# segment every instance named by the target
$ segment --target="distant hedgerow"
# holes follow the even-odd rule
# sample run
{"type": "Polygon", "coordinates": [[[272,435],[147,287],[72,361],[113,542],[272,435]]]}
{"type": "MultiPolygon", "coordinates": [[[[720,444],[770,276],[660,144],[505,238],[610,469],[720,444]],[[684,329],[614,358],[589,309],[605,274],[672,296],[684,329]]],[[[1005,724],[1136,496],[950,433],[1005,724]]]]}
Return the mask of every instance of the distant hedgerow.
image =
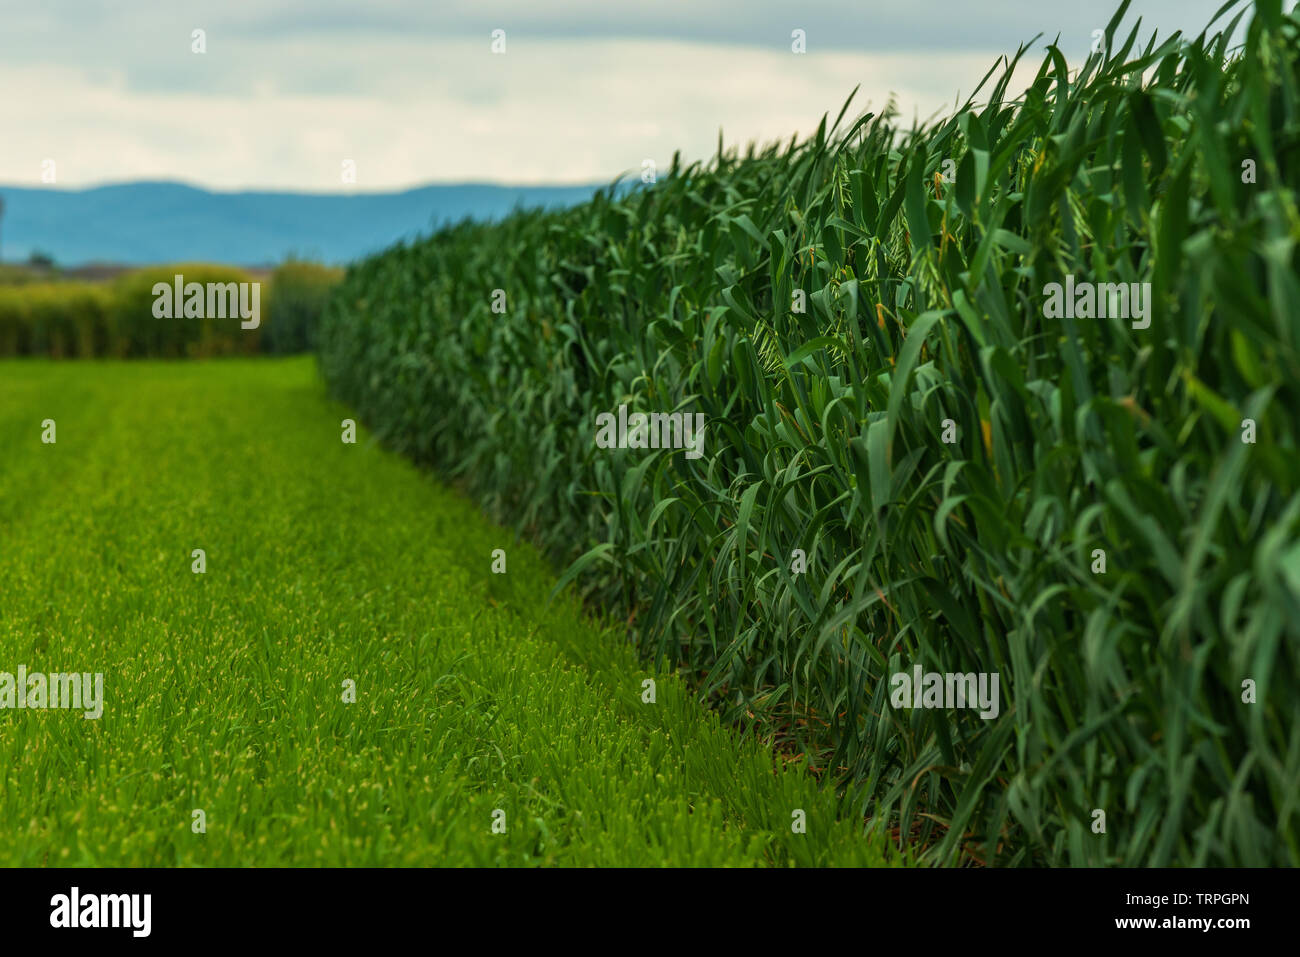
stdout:
{"type": "Polygon", "coordinates": [[[207,358],[212,356],[299,353],[311,350],[316,324],[342,271],[313,263],[290,260],[277,267],[264,285],[266,294],[256,328],[244,328],[236,314],[225,318],[158,318],[154,313],[155,287],[159,282],[171,286],[179,273],[187,283],[256,283],[255,276],[237,267],[200,263],[141,267],[104,281],[61,279],[34,282],[19,273],[15,282],[0,282],[0,356],[46,356],[56,358],[114,357],[207,358]]]}

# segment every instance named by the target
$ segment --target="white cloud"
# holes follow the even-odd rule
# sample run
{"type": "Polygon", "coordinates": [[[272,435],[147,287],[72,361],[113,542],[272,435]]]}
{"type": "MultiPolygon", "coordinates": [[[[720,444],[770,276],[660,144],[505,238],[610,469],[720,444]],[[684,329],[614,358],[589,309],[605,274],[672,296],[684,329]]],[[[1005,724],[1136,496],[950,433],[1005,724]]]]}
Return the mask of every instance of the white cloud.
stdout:
{"type": "MultiPolygon", "coordinates": [[[[602,182],[651,158],[665,164],[677,148],[690,160],[711,156],[721,126],[730,145],[807,134],[860,83],[855,108],[880,105],[895,91],[907,117],[945,109],[975,84],[998,57],[1043,27],[1056,24],[1072,62],[1085,56],[1091,31],[1110,17],[1096,6],[1058,0],[993,0],[977,6],[922,0],[902,4],[833,0],[797,7],[761,0],[668,0],[650,5],[579,2],[413,3],[400,0],[287,0],[168,2],[145,0],[118,8],[50,0],[8,11],[0,38],[0,183],[37,184],[43,159],[56,159],[63,187],[152,178],[178,179],[216,188],[339,189],[342,159],[357,160],[360,190],[394,189],[433,181],[602,182]],[[508,53],[492,56],[487,35],[497,24],[508,28],[508,53]],[[790,53],[791,25],[808,28],[809,54],[790,53]],[[190,53],[190,29],[208,29],[208,54],[190,53]]],[[[1203,25],[1220,0],[1138,0],[1130,16],[1153,13],[1161,28],[1203,25]]],[[[1042,55],[1031,54],[1025,72],[1035,69],[1042,55]]]]}
{"type": "MultiPolygon", "coordinates": [[[[676,148],[692,160],[713,154],[720,125],[729,144],[776,140],[812,132],[825,111],[835,115],[854,85],[863,84],[853,108],[879,107],[894,90],[907,110],[925,115],[950,106],[959,88],[968,92],[997,57],[993,52],[944,54],[899,52],[882,54],[826,53],[815,57],[753,49],[663,41],[549,41],[511,47],[505,56],[493,56],[478,42],[451,40],[432,46],[414,41],[389,40],[352,48],[339,66],[375,77],[369,86],[347,94],[312,95],[260,80],[256,92],[130,91],[120,73],[94,81],[84,70],[43,66],[0,66],[0,88],[25,92],[0,101],[0,127],[14,132],[0,154],[0,182],[36,183],[43,158],[56,159],[61,187],[151,178],[179,179],[220,188],[260,187],[313,190],[339,189],[342,159],[357,161],[359,189],[392,189],[431,181],[586,182],[606,180],[651,158],[666,164],[676,148]]],[[[323,41],[297,43],[289,58],[316,63],[328,53],[323,41]]]]}

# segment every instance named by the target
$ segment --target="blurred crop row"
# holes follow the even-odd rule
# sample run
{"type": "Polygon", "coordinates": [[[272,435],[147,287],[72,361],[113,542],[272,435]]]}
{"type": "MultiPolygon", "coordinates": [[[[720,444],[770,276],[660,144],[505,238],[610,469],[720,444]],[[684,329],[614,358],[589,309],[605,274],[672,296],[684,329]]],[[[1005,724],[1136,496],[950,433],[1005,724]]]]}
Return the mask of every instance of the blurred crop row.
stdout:
{"type": "Polygon", "coordinates": [[[0,357],[45,356],[56,358],[91,357],[199,357],[266,352],[277,354],[300,353],[312,349],[315,327],[341,271],[312,263],[289,261],[276,268],[265,281],[238,268],[207,264],[181,264],[143,268],[104,280],[52,279],[12,267],[0,279],[0,357]],[[258,327],[243,329],[238,318],[155,318],[155,285],[160,282],[171,286],[179,273],[187,283],[262,283],[258,327]]]}

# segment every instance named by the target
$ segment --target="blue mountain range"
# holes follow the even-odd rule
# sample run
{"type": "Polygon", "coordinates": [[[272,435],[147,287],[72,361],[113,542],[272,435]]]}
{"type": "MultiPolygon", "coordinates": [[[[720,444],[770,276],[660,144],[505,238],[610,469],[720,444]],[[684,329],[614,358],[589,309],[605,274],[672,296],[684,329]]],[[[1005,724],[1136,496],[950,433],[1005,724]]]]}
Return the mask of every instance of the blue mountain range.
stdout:
{"type": "Polygon", "coordinates": [[[180,183],[141,182],[76,190],[0,186],[4,209],[0,222],[0,259],[21,262],[35,252],[47,254],[64,267],[100,262],[134,265],[188,261],[207,261],[246,266],[266,266],[292,256],[340,265],[466,217],[491,221],[519,207],[565,206],[587,201],[598,186],[510,186],[483,184],[432,185],[393,193],[320,194],[277,192],[213,192],[180,183]]]}

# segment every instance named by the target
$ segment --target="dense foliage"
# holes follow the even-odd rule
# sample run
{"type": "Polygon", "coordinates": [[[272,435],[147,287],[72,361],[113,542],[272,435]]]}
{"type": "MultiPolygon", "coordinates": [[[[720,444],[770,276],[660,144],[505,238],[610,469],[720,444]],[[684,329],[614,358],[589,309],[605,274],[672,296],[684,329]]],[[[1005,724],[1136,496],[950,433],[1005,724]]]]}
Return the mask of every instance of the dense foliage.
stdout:
{"type": "Polygon", "coordinates": [[[100,281],[53,278],[37,282],[20,270],[14,270],[0,280],[0,356],[101,357],[205,357],[266,352],[281,354],[308,352],[321,312],[341,274],[335,269],[291,260],[278,267],[266,281],[235,267],[190,263],[136,269],[111,279],[100,281]],[[242,328],[240,318],[158,318],[154,311],[156,283],[172,284],[179,273],[187,283],[262,283],[258,295],[259,322],[257,328],[242,328]]]}
{"type": "Polygon", "coordinates": [[[341,270],[306,261],[289,260],[279,266],[270,277],[270,320],[265,329],[262,344],[264,351],[274,354],[298,354],[311,351],[314,347],[317,325],[327,303],[342,274],[341,270]]]}
{"type": "Polygon", "coordinates": [[[844,785],[847,804],[940,862],[1265,864],[1300,863],[1296,800],[1300,768],[1300,469],[1296,413],[1300,406],[1300,211],[1300,21],[1276,0],[1228,4],[1202,36],[1144,40],[1112,18],[1101,49],[1073,74],[1055,45],[1021,97],[1006,96],[1013,60],[954,116],[918,129],[897,129],[887,114],[822,125],[810,139],[674,168],[655,185],[560,212],[524,212],[495,225],[463,224],[354,266],[323,321],[319,358],[327,382],[388,444],[457,478],[488,510],[539,540],[598,605],[631,617],[643,654],[693,674],[729,717],[758,724],[844,785]],[[625,404],[638,412],[704,412],[704,454],[597,447],[595,417],[625,404]],[[932,673],[999,673],[1001,712],[891,706],[891,677],[920,665],[932,673]],[[1150,320],[1057,316],[1045,290],[1068,277],[1091,283],[1150,283],[1150,320]],[[1248,22],[1242,48],[1227,38],[1248,22]]]}

